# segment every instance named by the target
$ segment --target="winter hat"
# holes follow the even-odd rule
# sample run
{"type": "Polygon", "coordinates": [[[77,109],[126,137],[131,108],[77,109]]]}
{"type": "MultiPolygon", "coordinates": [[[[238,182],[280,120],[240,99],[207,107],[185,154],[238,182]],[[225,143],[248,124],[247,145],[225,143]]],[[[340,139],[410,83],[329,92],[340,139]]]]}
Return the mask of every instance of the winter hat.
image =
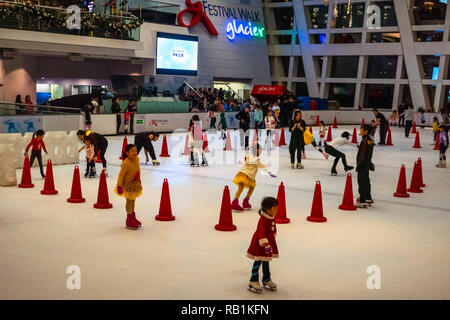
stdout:
{"type": "Polygon", "coordinates": [[[349,136],[351,136],[349,132],[345,131],[341,134],[341,138],[342,137],[349,139],[349,136]]]}

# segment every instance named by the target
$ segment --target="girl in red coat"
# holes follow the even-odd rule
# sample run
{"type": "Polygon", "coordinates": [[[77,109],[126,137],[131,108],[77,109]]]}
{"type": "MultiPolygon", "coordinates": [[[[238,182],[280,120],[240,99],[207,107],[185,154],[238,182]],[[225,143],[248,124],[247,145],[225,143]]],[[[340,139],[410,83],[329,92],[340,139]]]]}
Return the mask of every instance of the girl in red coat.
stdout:
{"type": "Polygon", "coordinates": [[[41,150],[43,149],[46,154],[48,154],[43,139],[45,135],[45,131],[41,129],[40,129],[33,133],[32,141],[31,139],[30,143],[26,147],[24,155],[28,157],[28,151],[31,146],[32,148],[30,160],[30,167],[32,167],[35,159],[37,158],[39,165],[42,178],[46,178],[43,170],[42,157],[41,150]]]}
{"type": "Polygon", "coordinates": [[[267,197],[262,200],[261,207],[259,211],[260,217],[257,228],[253,236],[249,247],[247,251],[247,257],[255,261],[252,268],[252,273],[249,284],[249,290],[258,293],[262,293],[262,288],[259,284],[259,268],[262,263],[263,274],[262,283],[265,288],[275,291],[277,287],[275,283],[270,279],[269,262],[274,258],[278,258],[278,248],[275,240],[276,230],[275,218],[278,207],[278,200],[272,197],[267,197]]]}

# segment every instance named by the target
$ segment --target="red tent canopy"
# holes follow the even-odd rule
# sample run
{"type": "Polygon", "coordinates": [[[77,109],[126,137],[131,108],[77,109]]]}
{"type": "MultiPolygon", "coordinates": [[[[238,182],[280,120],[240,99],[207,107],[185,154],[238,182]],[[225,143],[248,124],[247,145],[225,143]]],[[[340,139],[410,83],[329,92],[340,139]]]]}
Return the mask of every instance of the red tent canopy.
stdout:
{"type": "Polygon", "coordinates": [[[252,90],[251,93],[252,96],[259,100],[274,100],[287,93],[287,91],[285,87],[281,85],[254,85],[252,90]]]}

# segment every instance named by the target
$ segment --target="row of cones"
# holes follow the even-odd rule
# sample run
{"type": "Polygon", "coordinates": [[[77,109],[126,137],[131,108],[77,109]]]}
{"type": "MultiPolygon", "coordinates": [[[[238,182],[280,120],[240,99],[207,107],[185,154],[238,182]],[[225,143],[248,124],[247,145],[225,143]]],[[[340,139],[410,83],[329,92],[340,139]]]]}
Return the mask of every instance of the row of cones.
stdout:
{"type": "MultiPolygon", "coordinates": [[[[156,220],[163,221],[170,221],[176,219],[172,214],[169,189],[168,180],[164,178],[159,213],[155,218],[156,220]]],[[[97,199],[97,201],[93,206],[98,209],[108,209],[114,207],[109,201],[109,197],[106,176],[104,171],[102,171],[100,177],[97,199]]],[[[80,174],[78,165],[75,165],[74,170],[71,193],[70,197],[66,201],[70,203],[83,203],[87,200],[82,195],[80,174]]],[[[54,180],[51,160],[49,159],[47,163],[46,174],[43,191],[42,189],[40,194],[49,195],[54,195],[58,193],[54,185],[54,180]]],[[[25,157],[21,182],[17,187],[24,188],[32,188],[34,185],[31,180],[30,161],[28,157],[25,157]]]]}
{"type": "MultiPolygon", "coordinates": [[[[318,115],[317,114],[315,126],[320,126],[320,116],[318,115]]],[[[333,123],[333,128],[338,128],[337,123],[337,118],[335,115],[333,123]]]]}
{"type": "Polygon", "coordinates": [[[408,197],[410,196],[408,192],[413,193],[421,193],[423,192],[422,188],[426,186],[423,181],[422,168],[422,161],[420,157],[415,162],[411,179],[410,187],[407,190],[406,173],[406,169],[403,163],[401,167],[396,191],[393,195],[396,197],[408,197]]]}

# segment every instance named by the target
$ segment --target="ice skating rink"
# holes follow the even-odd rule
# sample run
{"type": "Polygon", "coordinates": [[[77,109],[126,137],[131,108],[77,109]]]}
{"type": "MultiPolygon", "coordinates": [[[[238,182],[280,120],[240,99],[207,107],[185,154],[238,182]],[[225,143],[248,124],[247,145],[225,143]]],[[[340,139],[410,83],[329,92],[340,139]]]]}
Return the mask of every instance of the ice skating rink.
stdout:
{"type": "MultiPolygon", "coordinates": [[[[186,158],[178,157],[184,147],[185,134],[168,135],[170,158],[159,158],[161,167],[145,166],[143,150],[140,155],[144,193],[136,202],[136,213],[143,226],[137,231],[125,229],[125,201],[113,192],[121,162],[119,158],[123,137],[108,137],[109,145],[107,152],[109,198],[114,208],[107,210],[94,209],[99,179],[82,179],[82,188],[86,203],[72,204],[66,202],[71,190],[73,165],[53,166],[57,196],[40,195],[43,184],[37,167],[32,169],[34,188],[0,187],[0,299],[450,299],[450,168],[437,169],[438,151],[433,151],[431,129],[420,130],[421,149],[413,149],[415,134],[405,139],[401,128],[392,128],[394,146],[375,146],[373,160],[377,170],[371,173],[374,207],[343,212],[337,208],[342,200],[346,176],[340,162],[337,176],[329,175],[333,159],[326,160],[310,146],[306,147],[305,170],[291,169],[287,145],[271,154],[280,161],[276,179],[258,173],[257,186],[251,201],[253,210],[232,214],[237,232],[216,232],[224,186],[229,185],[232,198],[237,187],[231,182],[243,159],[234,152],[228,152],[228,164],[214,164],[212,158],[210,167],[190,168],[186,158]],[[277,241],[281,256],[270,263],[272,280],[278,284],[278,292],[263,291],[261,296],[247,290],[252,263],[245,255],[258,220],[259,203],[264,196],[276,196],[281,181],[285,183],[287,211],[291,224],[278,225],[277,241]],[[408,187],[414,162],[419,156],[423,162],[424,193],[405,198],[394,198],[401,164],[405,163],[408,187]],[[321,180],[324,212],[329,221],[323,223],[310,223],[305,218],[310,214],[315,180],[321,180]],[[164,177],[169,181],[172,210],[177,220],[169,222],[156,221],[164,177]],[[66,267],[77,264],[81,270],[81,290],[66,289],[66,267]],[[381,289],[369,290],[365,284],[369,275],[366,271],[373,264],[381,269],[381,289]]],[[[355,164],[357,149],[350,146],[341,147],[351,165],[355,164]]],[[[352,133],[354,126],[341,126],[333,131],[333,137],[339,136],[344,129],[352,133]]],[[[216,134],[208,132],[209,148],[214,152],[216,134]]],[[[357,188],[356,173],[352,170],[354,195],[356,200],[357,188]]],[[[85,165],[83,152],[80,156],[80,173],[84,175],[85,165]]],[[[232,144],[236,151],[238,132],[233,132],[232,144]]],[[[156,154],[160,154],[162,138],[155,145],[156,154]]],[[[318,129],[314,126],[313,132],[318,138],[318,129]]],[[[223,142],[216,139],[220,150],[223,142]]],[[[22,170],[17,170],[19,182],[22,170]]],[[[102,164],[97,164],[98,173],[102,164]]]]}

